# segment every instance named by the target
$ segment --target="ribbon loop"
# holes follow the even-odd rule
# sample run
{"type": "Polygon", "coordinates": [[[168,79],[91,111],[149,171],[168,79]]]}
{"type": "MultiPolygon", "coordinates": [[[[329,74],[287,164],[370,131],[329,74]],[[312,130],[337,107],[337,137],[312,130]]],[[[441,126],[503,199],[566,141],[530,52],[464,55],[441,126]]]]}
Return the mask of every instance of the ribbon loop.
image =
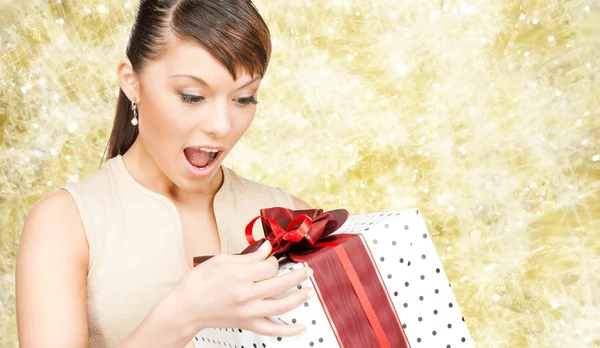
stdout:
{"type": "Polygon", "coordinates": [[[336,231],[347,219],[349,215],[347,210],[341,209],[325,212],[321,209],[296,210],[292,210],[280,207],[273,207],[275,208],[262,209],[261,214],[250,221],[245,230],[245,235],[249,244],[254,244],[256,241],[253,235],[253,227],[257,220],[261,219],[265,237],[271,244],[273,249],[271,254],[276,255],[284,253],[288,251],[292,248],[298,248],[305,249],[314,246],[319,240],[328,236],[336,231]]]}

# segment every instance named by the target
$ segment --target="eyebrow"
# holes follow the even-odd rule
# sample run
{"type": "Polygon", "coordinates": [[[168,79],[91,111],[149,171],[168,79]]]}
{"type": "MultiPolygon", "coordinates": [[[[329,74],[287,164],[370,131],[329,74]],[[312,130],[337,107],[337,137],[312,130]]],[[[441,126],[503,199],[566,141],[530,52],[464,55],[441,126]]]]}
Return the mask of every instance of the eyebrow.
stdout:
{"type": "MultiPolygon", "coordinates": [[[[186,74],[178,74],[168,77],[171,78],[179,78],[177,77],[189,78],[194,80],[200,84],[206,86],[206,87],[210,87],[208,83],[199,77],[197,76],[186,74]]],[[[261,79],[261,76],[257,76],[242,86],[237,89],[238,90],[248,86],[249,85],[261,79]]]]}

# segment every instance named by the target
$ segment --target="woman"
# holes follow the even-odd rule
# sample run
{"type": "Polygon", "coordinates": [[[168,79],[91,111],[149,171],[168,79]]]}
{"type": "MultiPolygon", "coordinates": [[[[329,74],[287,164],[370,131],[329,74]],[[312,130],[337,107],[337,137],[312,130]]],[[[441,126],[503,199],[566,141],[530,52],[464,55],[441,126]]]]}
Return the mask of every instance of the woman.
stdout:
{"type": "Polygon", "coordinates": [[[24,225],[17,263],[16,295],[20,347],[25,348],[42,345],[46,347],[182,347],[188,345],[195,334],[206,327],[239,328],[274,336],[296,335],[305,329],[301,326],[276,324],[265,318],[286,312],[304,302],[310,296],[308,287],[282,299],[278,295],[296,286],[310,276],[313,271],[304,269],[276,278],[277,264],[267,244],[252,254],[233,256],[246,246],[243,232],[245,224],[263,208],[273,206],[301,209],[309,208],[306,203],[280,189],[263,185],[240,177],[220,164],[250,125],[256,110],[256,94],[267,67],[271,51],[269,29],[250,0],[141,0],[127,49],[127,58],[120,62],[117,69],[121,88],[113,129],[108,146],[109,159],[99,171],[87,178],[42,198],[31,210],[24,225]],[[197,267],[192,266],[193,256],[222,254],[197,267]]]}

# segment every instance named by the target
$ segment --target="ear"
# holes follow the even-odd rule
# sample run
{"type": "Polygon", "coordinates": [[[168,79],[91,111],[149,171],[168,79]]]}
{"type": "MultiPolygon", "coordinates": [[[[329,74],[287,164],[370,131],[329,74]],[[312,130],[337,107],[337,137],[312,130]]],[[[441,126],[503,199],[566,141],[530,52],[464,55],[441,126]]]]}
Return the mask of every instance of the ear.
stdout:
{"type": "Polygon", "coordinates": [[[126,58],[121,60],[118,65],[117,72],[120,83],[121,88],[130,101],[139,102],[139,81],[137,76],[134,71],[130,61],[126,58]]]}

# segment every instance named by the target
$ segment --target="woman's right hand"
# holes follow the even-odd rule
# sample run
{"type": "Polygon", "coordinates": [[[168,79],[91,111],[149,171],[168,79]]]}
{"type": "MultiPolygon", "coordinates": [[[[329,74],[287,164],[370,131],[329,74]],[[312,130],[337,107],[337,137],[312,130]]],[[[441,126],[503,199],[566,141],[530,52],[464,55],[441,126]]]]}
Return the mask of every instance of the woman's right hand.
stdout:
{"type": "Polygon", "coordinates": [[[266,318],[285,313],[299,306],[307,300],[314,292],[309,286],[287,296],[279,297],[283,293],[296,287],[312,275],[312,270],[307,267],[278,276],[278,263],[275,257],[269,257],[271,250],[271,243],[264,243],[257,251],[243,255],[218,255],[195,267],[183,277],[165,299],[174,314],[184,321],[190,339],[204,328],[234,328],[248,330],[261,335],[282,337],[296,335],[306,329],[303,325],[295,324],[288,325],[276,323],[266,318]]]}

